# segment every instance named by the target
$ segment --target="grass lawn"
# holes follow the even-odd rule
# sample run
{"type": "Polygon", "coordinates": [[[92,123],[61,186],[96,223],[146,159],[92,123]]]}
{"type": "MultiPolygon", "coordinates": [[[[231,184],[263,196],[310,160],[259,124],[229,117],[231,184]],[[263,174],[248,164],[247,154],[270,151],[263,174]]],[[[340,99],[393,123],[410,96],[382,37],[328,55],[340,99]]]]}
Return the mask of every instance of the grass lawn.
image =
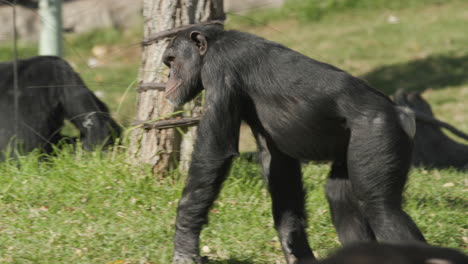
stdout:
{"type": "MultiPolygon", "coordinates": [[[[117,151],[104,154],[100,152],[71,154],[67,149],[45,162],[38,162],[38,155],[34,153],[20,159],[18,164],[11,162],[0,164],[0,263],[104,263],[108,264],[139,263],[170,264],[176,207],[186,176],[175,174],[162,180],[152,176],[148,168],[127,163],[124,146],[117,151]]],[[[431,104],[437,116],[466,132],[468,128],[468,37],[466,26],[468,19],[468,2],[454,0],[407,8],[366,10],[360,9],[333,13],[316,21],[299,22],[290,18],[270,20],[267,24],[253,25],[256,14],[229,16],[228,27],[255,33],[288,46],[316,59],[331,63],[369,81],[373,86],[391,94],[398,88],[425,91],[423,95],[431,104]]],[[[260,177],[260,167],[244,160],[236,160],[221,195],[210,214],[210,224],[203,230],[201,243],[202,251],[217,263],[241,264],[260,263],[285,263],[273,226],[269,196],[260,177]]],[[[83,77],[91,89],[98,91],[119,122],[127,126],[134,116],[135,92],[132,85],[136,79],[140,60],[140,30],[121,31],[101,30],[78,36],[66,36],[66,57],[83,77]],[[88,62],[91,56],[99,61],[97,67],[89,67],[88,62]]],[[[432,170],[412,169],[405,197],[405,208],[422,230],[430,243],[468,251],[467,192],[468,174],[451,170],[432,170]]],[[[309,239],[316,254],[323,258],[339,245],[329,215],[323,189],[329,166],[308,164],[303,169],[307,198],[309,239]]],[[[0,60],[11,59],[11,46],[0,46],[0,60]]],[[[36,49],[24,44],[19,52],[23,57],[34,55],[36,49]]],[[[253,150],[251,138],[244,134],[241,149],[253,150]]]]}
{"type": "MultiPolygon", "coordinates": [[[[0,165],[0,263],[170,263],[174,222],[176,207],[184,181],[177,175],[156,181],[145,169],[127,164],[123,154],[80,154],[74,156],[64,152],[47,162],[39,163],[35,154],[20,160],[20,168],[14,164],[0,165]]],[[[223,263],[284,263],[277,236],[273,228],[269,197],[260,176],[260,167],[244,160],[237,160],[218,200],[210,213],[210,223],[202,234],[201,245],[206,255],[223,263]]],[[[466,214],[466,174],[449,170],[437,171],[414,169],[406,193],[405,209],[414,219],[432,244],[457,248],[466,250],[467,229],[466,214]]],[[[309,217],[308,231],[311,244],[318,256],[323,257],[339,245],[330,219],[323,188],[328,171],[328,165],[311,165],[303,167],[309,217]]]]}

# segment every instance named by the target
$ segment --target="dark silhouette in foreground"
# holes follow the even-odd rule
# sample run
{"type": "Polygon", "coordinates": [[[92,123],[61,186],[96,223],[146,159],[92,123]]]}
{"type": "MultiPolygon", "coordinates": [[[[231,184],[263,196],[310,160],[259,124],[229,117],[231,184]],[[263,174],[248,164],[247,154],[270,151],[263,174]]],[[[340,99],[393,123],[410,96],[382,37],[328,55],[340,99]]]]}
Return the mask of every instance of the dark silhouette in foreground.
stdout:
{"type": "Polygon", "coordinates": [[[452,126],[435,118],[430,106],[421,96],[419,92],[405,92],[401,90],[395,94],[395,102],[399,105],[406,106],[412,109],[416,115],[416,125],[417,125],[412,162],[414,166],[419,166],[431,168],[445,168],[452,167],[463,170],[468,170],[468,145],[463,144],[455,141],[443,133],[442,128],[445,128],[456,136],[468,142],[468,135],[452,126]]]}
{"type": "MultiPolygon", "coordinates": [[[[345,247],[339,250],[329,258],[319,261],[319,264],[468,264],[468,256],[456,250],[447,248],[433,247],[426,245],[401,245],[369,243],[370,244],[358,244],[345,247]]],[[[303,264],[314,264],[317,262],[309,262],[303,264]]]]}
{"type": "MultiPolygon", "coordinates": [[[[67,62],[57,57],[40,56],[18,61],[18,100],[17,109],[15,109],[15,96],[13,66],[12,62],[6,62],[0,63],[0,152],[8,151],[23,154],[38,148],[45,153],[50,153],[53,149],[53,145],[65,138],[60,133],[65,119],[70,121],[80,132],[80,140],[85,149],[91,149],[98,146],[106,147],[114,142],[115,138],[119,136],[121,129],[111,117],[108,108],[86,86],[80,77],[67,62]]],[[[70,142],[75,139],[65,139],[70,142]]]]}

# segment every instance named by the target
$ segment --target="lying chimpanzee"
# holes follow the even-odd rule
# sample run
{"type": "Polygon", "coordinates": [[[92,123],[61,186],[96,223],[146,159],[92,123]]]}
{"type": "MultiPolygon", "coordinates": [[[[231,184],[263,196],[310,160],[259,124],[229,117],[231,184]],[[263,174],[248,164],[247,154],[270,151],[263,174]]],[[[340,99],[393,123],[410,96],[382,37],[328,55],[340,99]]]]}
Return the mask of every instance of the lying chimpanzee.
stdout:
{"type": "Polygon", "coordinates": [[[39,148],[46,153],[52,152],[52,146],[62,139],[60,132],[66,118],[79,129],[82,144],[87,149],[97,146],[105,146],[113,143],[114,139],[119,136],[121,129],[111,117],[107,108],[86,86],[80,77],[67,62],[57,57],[40,56],[18,61],[18,97],[17,110],[15,110],[15,95],[13,67],[12,62],[0,63],[0,152],[10,148],[14,148],[23,153],[39,148]]]}
{"type": "MultiPolygon", "coordinates": [[[[319,262],[319,264],[468,264],[468,256],[456,250],[452,249],[436,247],[432,247],[425,245],[396,245],[388,244],[367,243],[348,246],[339,250],[332,256],[319,262]]],[[[310,262],[311,264],[316,262],[310,262]]]]}
{"type": "Polygon", "coordinates": [[[253,35],[236,31],[225,31],[220,25],[196,26],[178,34],[169,46],[164,56],[164,62],[171,68],[166,90],[167,98],[176,104],[182,104],[194,98],[204,88],[206,92],[206,105],[204,115],[199,125],[198,134],[187,183],[179,204],[176,225],[174,263],[200,262],[199,249],[199,237],[203,224],[207,224],[207,214],[218,194],[229,169],[233,156],[238,154],[239,129],[242,119],[250,126],[256,138],[267,183],[272,197],[274,222],[288,263],[303,263],[314,258],[308,243],[305,230],[306,218],[300,160],[332,160],[333,164],[326,188],[326,194],[330,207],[333,221],[341,241],[345,244],[355,241],[377,240],[398,242],[407,241],[424,241],[424,237],[413,221],[401,208],[402,194],[409,169],[413,138],[415,129],[414,118],[409,110],[395,105],[388,97],[370,87],[364,82],[335,67],[309,58],[278,44],[253,35]]]}
{"type": "Polygon", "coordinates": [[[435,118],[430,106],[421,96],[419,92],[406,92],[399,90],[395,95],[395,102],[399,105],[406,106],[412,109],[416,114],[416,118],[417,132],[415,138],[412,162],[416,166],[420,166],[438,168],[442,168],[453,167],[462,170],[468,170],[468,145],[457,142],[450,138],[442,132],[441,128],[445,128],[450,131],[455,135],[468,141],[468,135],[450,125],[435,118]]]}

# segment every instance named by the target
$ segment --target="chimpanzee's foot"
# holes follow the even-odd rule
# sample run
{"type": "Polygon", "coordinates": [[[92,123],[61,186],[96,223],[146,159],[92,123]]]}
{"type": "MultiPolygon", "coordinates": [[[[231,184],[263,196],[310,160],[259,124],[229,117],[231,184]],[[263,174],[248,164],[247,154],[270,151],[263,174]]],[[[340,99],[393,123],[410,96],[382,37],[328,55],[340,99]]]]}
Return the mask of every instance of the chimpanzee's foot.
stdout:
{"type": "Polygon", "coordinates": [[[299,259],[295,256],[291,254],[289,254],[286,258],[288,264],[313,264],[317,263],[317,259],[313,256],[307,257],[303,257],[299,259]]]}
{"type": "Polygon", "coordinates": [[[207,263],[207,257],[195,256],[186,255],[178,253],[175,253],[173,259],[173,264],[203,264],[207,263]]]}
{"type": "Polygon", "coordinates": [[[318,262],[316,258],[312,256],[310,257],[302,258],[298,260],[296,260],[298,261],[294,263],[296,264],[316,264],[318,262]]]}

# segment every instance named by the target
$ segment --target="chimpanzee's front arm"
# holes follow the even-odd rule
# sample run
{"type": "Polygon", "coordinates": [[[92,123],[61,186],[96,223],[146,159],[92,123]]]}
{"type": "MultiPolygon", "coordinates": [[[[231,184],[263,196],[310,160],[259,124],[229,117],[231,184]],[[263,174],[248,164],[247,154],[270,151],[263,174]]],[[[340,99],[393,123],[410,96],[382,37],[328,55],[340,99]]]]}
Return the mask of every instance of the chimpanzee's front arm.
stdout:
{"type": "Polygon", "coordinates": [[[192,160],[186,185],[183,191],[182,197],[179,203],[176,224],[174,263],[200,263],[199,248],[199,236],[203,225],[207,223],[208,219],[208,212],[219,192],[229,170],[232,158],[238,154],[238,145],[240,125],[240,109],[233,98],[224,98],[222,99],[218,97],[216,101],[208,101],[204,115],[199,125],[195,147],[192,157],[192,160]]]}

